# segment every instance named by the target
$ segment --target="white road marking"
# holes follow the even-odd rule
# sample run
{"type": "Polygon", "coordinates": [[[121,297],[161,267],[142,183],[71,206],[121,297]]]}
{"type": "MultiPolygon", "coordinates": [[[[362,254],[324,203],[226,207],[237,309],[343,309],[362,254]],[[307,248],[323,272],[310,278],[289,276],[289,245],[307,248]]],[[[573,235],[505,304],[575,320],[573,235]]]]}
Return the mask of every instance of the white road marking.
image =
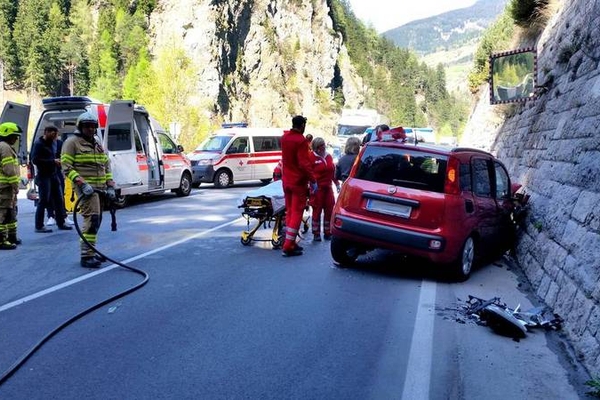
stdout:
{"type": "MultiPolygon", "coordinates": [[[[23,304],[80,282],[91,278],[119,267],[117,264],[112,264],[106,267],[63,283],[57,285],[1,306],[0,307],[0,312],[4,311],[23,304]]],[[[177,241],[122,261],[122,263],[126,264],[160,252],[194,239],[200,237],[238,222],[242,218],[236,218],[235,220],[228,222],[202,232],[189,236],[177,241]]]]}
{"type": "Polygon", "coordinates": [[[412,337],[402,397],[403,400],[428,400],[431,375],[434,322],[435,313],[436,283],[432,282],[423,281],[421,288],[415,324],[412,337]]]}

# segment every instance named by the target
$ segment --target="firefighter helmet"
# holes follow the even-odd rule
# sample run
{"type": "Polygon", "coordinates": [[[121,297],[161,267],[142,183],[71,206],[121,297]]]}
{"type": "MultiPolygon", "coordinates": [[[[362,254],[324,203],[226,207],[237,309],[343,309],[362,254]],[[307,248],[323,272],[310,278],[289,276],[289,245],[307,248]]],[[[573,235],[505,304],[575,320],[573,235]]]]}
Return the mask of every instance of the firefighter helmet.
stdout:
{"type": "Polygon", "coordinates": [[[83,113],[77,118],[76,124],[77,128],[81,131],[81,125],[85,123],[87,124],[91,124],[95,125],[96,129],[98,126],[98,120],[91,112],[87,111],[83,113]]]}
{"type": "Polygon", "coordinates": [[[16,123],[10,122],[5,122],[1,124],[0,125],[0,137],[5,138],[6,138],[12,135],[20,136],[23,131],[22,130],[16,123]]]}

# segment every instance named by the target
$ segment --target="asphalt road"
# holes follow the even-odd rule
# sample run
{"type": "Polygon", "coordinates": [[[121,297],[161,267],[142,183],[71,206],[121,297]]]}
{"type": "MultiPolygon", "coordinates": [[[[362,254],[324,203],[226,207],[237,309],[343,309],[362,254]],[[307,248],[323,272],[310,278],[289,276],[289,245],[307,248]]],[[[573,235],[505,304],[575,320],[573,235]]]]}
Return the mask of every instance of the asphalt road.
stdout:
{"type": "MultiPolygon", "coordinates": [[[[110,217],[107,213],[99,237],[99,248],[110,257],[147,272],[151,278],[146,286],[89,314],[58,333],[0,387],[0,399],[574,399],[584,398],[586,373],[571,359],[559,332],[532,331],[520,343],[494,333],[489,328],[457,321],[461,304],[470,294],[483,298],[499,297],[510,306],[526,308],[539,304],[508,259],[475,271],[470,281],[456,285],[439,279],[435,267],[380,251],[361,257],[355,269],[334,268],[327,243],[304,241],[305,255],[286,259],[266,241],[242,247],[239,235],[246,225],[236,204],[244,192],[258,187],[253,184],[218,190],[209,185],[193,191],[189,198],[177,198],[170,194],[153,196],[118,212],[118,232],[110,232],[110,217]]],[[[33,233],[33,205],[20,199],[19,234],[25,243],[17,250],[0,253],[0,374],[53,328],[80,311],[138,283],[142,277],[109,263],[97,272],[78,267],[78,241],[75,232],[33,233]]],[[[260,230],[256,237],[268,237],[268,230],[260,230]]]]}

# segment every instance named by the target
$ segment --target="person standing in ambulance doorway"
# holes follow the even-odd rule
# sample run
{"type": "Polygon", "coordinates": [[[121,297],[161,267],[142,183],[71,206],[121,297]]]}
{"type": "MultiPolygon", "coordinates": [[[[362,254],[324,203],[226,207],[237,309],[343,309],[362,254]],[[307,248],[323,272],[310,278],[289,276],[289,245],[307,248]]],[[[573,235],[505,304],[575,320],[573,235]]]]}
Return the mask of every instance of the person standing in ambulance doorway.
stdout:
{"type": "Polygon", "coordinates": [[[16,249],[17,245],[21,244],[21,240],[17,238],[17,195],[19,191],[20,171],[16,152],[13,147],[23,132],[21,128],[16,124],[12,122],[0,123],[0,250],[11,250],[16,249]]]}
{"type": "MultiPolygon", "coordinates": [[[[101,224],[102,206],[100,195],[94,190],[103,190],[112,201],[116,198],[114,183],[109,161],[108,155],[96,140],[96,134],[98,126],[98,119],[89,112],[85,112],[77,118],[75,134],[68,138],[63,145],[61,156],[62,167],[66,177],[72,181],[77,195],[81,200],[79,204],[79,211],[83,218],[83,226],[82,233],[84,237],[91,245],[95,246],[97,242],[97,235],[101,224]]],[[[80,243],[81,266],[88,268],[98,268],[103,260],[96,258],[94,252],[82,239],[80,243]]]]}
{"type": "Polygon", "coordinates": [[[325,240],[331,240],[331,235],[330,222],[335,201],[332,184],[333,182],[337,188],[340,183],[334,178],[335,170],[335,165],[333,161],[333,157],[327,153],[325,140],[321,137],[317,137],[312,140],[311,145],[312,149],[311,160],[313,163],[313,170],[318,186],[318,190],[310,198],[310,204],[312,207],[312,225],[313,241],[317,242],[321,240],[321,218],[323,215],[323,231],[325,240]]]}
{"type": "Polygon", "coordinates": [[[283,246],[283,256],[288,257],[302,255],[303,248],[295,243],[302,220],[303,212],[308,201],[309,185],[312,194],[317,191],[317,184],[313,172],[313,167],[309,155],[309,147],[308,140],[303,136],[306,126],[306,118],[300,115],[292,117],[292,128],[284,133],[281,140],[282,154],[282,170],[286,172],[282,173],[282,181],[284,193],[286,210],[286,227],[285,240],[283,246]]]}

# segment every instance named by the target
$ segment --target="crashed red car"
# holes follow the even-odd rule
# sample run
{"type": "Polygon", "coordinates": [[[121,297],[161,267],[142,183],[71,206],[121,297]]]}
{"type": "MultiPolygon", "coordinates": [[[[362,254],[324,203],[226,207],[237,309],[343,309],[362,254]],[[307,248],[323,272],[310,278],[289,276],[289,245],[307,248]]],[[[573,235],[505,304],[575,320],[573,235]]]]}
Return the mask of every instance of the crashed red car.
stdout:
{"type": "Polygon", "coordinates": [[[467,280],[474,265],[481,259],[499,255],[513,246],[515,239],[515,225],[512,218],[515,206],[513,195],[519,185],[512,185],[508,172],[504,165],[490,153],[476,149],[405,143],[405,137],[388,135],[380,140],[368,143],[360,152],[347,180],[344,184],[335,205],[332,220],[331,253],[335,263],[341,266],[351,266],[360,255],[377,248],[392,250],[408,255],[421,257],[442,265],[459,281],[467,280]]]}

